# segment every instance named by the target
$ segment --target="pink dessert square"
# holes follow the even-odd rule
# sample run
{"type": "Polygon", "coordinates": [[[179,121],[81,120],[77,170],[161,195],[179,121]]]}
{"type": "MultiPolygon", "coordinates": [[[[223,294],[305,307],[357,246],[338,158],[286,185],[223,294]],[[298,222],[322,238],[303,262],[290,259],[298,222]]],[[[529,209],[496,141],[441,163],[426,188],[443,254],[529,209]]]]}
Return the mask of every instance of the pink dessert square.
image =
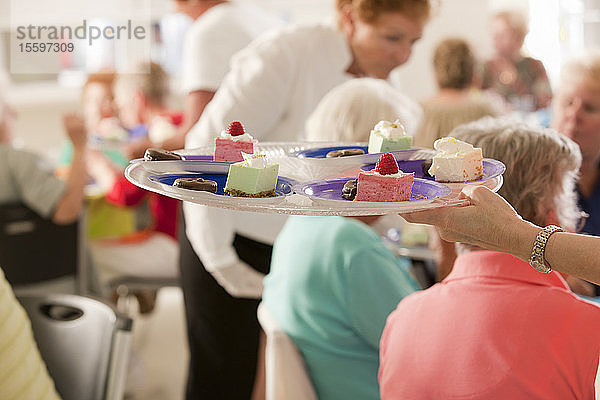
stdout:
{"type": "Polygon", "coordinates": [[[214,161],[239,162],[243,160],[242,152],[249,154],[254,154],[254,149],[257,142],[256,140],[248,141],[235,141],[229,138],[217,137],[215,140],[215,144],[214,161]]]}
{"type": "Polygon", "coordinates": [[[371,170],[366,172],[360,172],[358,176],[357,187],[356,201],[374,201],[378,202],[401,201],[409,201],[414,180],[414,173],[410,173],[397,175],[381,175],[371,170]]]}

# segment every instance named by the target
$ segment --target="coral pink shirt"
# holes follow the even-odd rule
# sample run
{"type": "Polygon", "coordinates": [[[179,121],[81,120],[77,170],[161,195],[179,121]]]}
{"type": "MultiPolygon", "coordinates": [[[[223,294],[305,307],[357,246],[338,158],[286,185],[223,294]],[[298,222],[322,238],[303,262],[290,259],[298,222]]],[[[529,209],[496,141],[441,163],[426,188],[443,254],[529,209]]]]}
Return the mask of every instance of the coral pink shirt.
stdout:
{"type": "Polygon", "coordinates": [[[403,299],[389,317],[381,340],[379,379],[382,400],[391,399],[594,399],[600,351],[600,309],[596,304],[580,299],[570,291],[561,276],[557,273],[543,274],[536,271],[526,263],[508,254],[488,251],[476,251],[459,256],[450,275],[442,282],[425,291],[417,292],[403,299]]]}

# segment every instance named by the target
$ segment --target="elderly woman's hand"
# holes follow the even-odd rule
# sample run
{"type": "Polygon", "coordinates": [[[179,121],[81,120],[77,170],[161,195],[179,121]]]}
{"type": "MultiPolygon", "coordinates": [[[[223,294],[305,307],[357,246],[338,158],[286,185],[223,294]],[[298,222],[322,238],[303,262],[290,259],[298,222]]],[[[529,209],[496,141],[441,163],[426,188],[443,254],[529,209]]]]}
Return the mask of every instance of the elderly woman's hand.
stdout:
{"type": "MultiPolygon", "coordinates": [[[[409,213],[399,214],[409,222],[436,225],[442,240],[467,243],[491,250],[507,251],[514,249],[514,241],[518,239],[519,230],[525,225],[532,226],[527,222],[522,220],[510,204],[500,196],[483,186],[466,186],[460,194],[460,198],[468,199],[469,204],[465,206],[440,208],[409,213]]],[[[520,257],[525,257],[529,254],[514,254],[520,257]]]]}

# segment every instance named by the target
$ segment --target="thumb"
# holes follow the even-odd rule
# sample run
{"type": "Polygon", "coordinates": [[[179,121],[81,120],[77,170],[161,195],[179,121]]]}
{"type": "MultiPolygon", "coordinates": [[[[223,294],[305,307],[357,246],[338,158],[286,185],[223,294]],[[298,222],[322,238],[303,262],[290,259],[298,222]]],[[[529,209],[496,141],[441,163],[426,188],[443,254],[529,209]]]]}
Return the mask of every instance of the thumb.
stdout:
{"type": "Polygon", "coordinates": [[[489,188],[485,186],[480,186],[468,185],[463,188],[460,193],[459,198],[464,199],[468,199],[471,205],[477,205],[483,203],[487,200],[489,200],[490,196],[493,196],[493,192],[489,188]]]}

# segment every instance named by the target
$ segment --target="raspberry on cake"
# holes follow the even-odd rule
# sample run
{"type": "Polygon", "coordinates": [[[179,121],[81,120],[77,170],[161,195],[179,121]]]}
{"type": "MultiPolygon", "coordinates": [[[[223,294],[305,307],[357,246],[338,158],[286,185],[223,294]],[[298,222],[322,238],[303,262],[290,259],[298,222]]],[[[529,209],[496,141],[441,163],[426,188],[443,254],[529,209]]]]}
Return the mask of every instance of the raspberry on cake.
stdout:
{"type": "Polygon", "coordinates": [[[431,167],[429,169],[429,174],[434,177],[437,182],[464,182],[478,180],[483,177],[483,160],[481,148],[475,148],[470,144],[452,137],[445,137],[435,141],[434,147],[438,152],[433,158],[431,167]]]}
{"type": "Polygon", "coordinates": [[[368,153],[377,153],[408,149],[412,148],[412,137],[407,135],[404,127],[398,119],[393,122],[385,121],[383,120],[377,123],[374,128],[370,133],[368,148],[368,153]]]}
{"type": "Polygon", "coordinates": [[[215,144],[214,161],[240,162],[243,161],[242,152],[248,154],[254,154],[256,146],[258,142],[252,136],[245,132],[243,125],[238,121],[232,121],[227,130],[221,132],[221,136],[215,139],[215,144]]]}
{"type": "Polygon", "coordinates": [[[372,171],[361,171],[358,176],[355,201],[376,201],[380,202],[401,201],[406,201],[410,200],[411,193],[414,180],[414,173],[404,173],[398,169],[398,165],[393,155],[389,153],[385,153],[378,160],[375,167],[372,171]]]}
{"type": "Polygon", "coordinates": [[[244,161],[236,163],[230,165],[226,183],[225,189],[231,196],[242,197],[270,197],[276,195],[275,190],[277,182],[279,168],[278,164],[269,160],[267,156],[262,154],[248,154],[242,153],[244,161]]]}

